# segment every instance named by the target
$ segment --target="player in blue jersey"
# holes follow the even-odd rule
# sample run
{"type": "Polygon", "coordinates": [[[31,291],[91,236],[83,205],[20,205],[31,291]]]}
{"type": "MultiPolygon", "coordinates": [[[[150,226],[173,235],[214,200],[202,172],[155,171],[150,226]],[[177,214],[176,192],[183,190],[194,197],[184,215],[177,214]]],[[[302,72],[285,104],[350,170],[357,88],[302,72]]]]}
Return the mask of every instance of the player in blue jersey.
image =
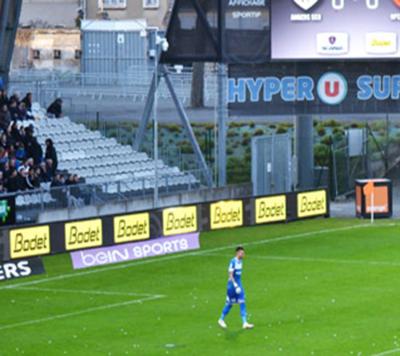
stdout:
{"type": "Polygon", "coordinates": [[[247,316],[245,300],[245,295],[241,280],[243,263],[243,259],[245,255],[245,252],[243,247],[240,246],[236,248],[236,255],[230,262],[228,271],[229,277],[227,288],[227,292],[226,303],[221,316],[217,323],[223,328],[226,329],[227,325],[224,320],[234,304],[239,304],[240,308],[240,312],[243,324],[243,329],[251,329],[255,326],[247,322],[247,316]]]}

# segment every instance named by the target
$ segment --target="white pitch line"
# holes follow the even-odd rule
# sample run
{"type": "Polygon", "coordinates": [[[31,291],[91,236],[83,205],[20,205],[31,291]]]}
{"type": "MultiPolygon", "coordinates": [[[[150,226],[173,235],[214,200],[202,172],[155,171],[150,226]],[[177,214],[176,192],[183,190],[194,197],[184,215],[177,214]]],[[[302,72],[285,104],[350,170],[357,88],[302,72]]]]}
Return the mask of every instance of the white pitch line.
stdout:
{"type": "Polygon", "coordinates": [[[48,292],[61,293],[84,294],[93,295],[97,295],[120,296],[133,296],[152,297],[157,296],[162,297],[166,297],[163,295],[143,293],[120,292],[105,291],[99,290],[90,290],[68,289],[48,288],[26,287],[19,287],[17,288],[13,288],[13,290],[30,291],[48,292]]]}
{"type": "MultiPolygon", "coordinates": [[[[267,255],[263,256],[257,255],[252,255],[252,254],[248,256],[251,259],[258,259],[269,260],[286,261],[301,262],[322,263],[345,264],[360,265],[364,266],[366,265],[377,266],[381,266],[400,267],[400,263],[393,262],[387,261],[381,261],[359,260],[346,260],[336,259],[316,258],[312,258],[293,256],[285,256],[267,255]]],[[[209,253],[208,256],[230,257],[232,255],[209,253]]]]}
{"type": "MultiPolygon", "coordinates": [[[[181,253],[176,255],[172,255],[127,263],[121,263],[103,268],[80,272],[70,273],[48,278],[31,281],[12,284],[0,287],[0,290],[16,288],[23,286],[35,285],[48,282],[68,279],[88,275],[122,269],[128,268],[132,266],[134,267],[147,264],[164,262],[166,261],[193,256],[198,256],[212,252],[216,252],[235,248],[239,243],[222,246],[217,248],[207,249],[193,252],[181,253]]],[[[339,228],[327,229],[303,233],[273,238],[250,242],[245,242],[240,245],[244,246],[249,246],[272,243],[315,236],[329,233],[352,230],[362,228],[371,227],[371,224],[359,224],[361,225],[349,226],[339,228]]],[[[375,225],[375,227],[391,227],[396,225],[392,223],[385,225],[375,225]]]]}
{"type": "Polygon", "coordinates": [[[400,348],[395,348],[397,349],[388,350],[377,354],[371,355],[374,356],[383,356],[392,354],[400,352],[400,348]]]}
{"type": "Polygon", "coordinates": [[[115,308],[119,308],[124,306],[128,306],[134,304],[140,304],[144,302],[160,299],[165,296],[155,295],[150,297],[122,302],[113,304],[109,304],[101,306],[89,308],[82,310],[74,312],[55,315],[49,317],[38,319],[30,320],[22,322],[0,326],[0,331],[10,329],[26,326],[47,322],[55,320],[63,319],[103,310],[107,310],[115,308]]]}

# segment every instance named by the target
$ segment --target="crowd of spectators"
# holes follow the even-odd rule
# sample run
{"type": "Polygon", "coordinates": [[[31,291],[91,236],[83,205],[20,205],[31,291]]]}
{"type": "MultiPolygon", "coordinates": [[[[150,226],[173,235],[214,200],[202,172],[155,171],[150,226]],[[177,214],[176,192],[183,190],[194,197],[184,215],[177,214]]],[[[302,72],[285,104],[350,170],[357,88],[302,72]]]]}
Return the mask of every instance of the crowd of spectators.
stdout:
{"type": "MultiPolygon", "coordinates": [[[[0,193],[13,192],[36,189],[39,188],[42,182],[50,182],[52,187],[71,185],[79,183],[79,177],[75,175],[69,175],[66,180],[61,173],[57,171],[58,162],[57,153],[52,140],[49,137],[45,142],[46,147],[44,153],[42,148],[34,134],[34,127],[31,125],[27,126],[22,124],[22,121],[33,118],[30,112],[32,105],[32,93],[27,93],[25,97],[21,100],[17,94],[8,97],[6,90],[0,90],[0,193]]],[[[61,105],[63,101],[56,101],[52,109],[54,116],[59,117],[62,115],[61,105]]]]}

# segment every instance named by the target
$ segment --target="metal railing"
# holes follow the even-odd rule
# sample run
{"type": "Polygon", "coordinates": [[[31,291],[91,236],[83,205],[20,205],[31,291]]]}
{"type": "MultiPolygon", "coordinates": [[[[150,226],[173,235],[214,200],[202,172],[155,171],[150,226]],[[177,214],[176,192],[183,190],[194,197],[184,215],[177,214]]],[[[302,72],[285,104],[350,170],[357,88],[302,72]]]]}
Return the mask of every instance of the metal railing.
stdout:
{"type": "MultiPolygon", "coordinates": [[[[9,88],[10,92],[19,92],[23,94],[26,92],[32,92],[35,99],[45,106],[52,100],[57,97],[62,97],[73,101],[74,98],[78,98],[86,97],[93,100],[102,100],[106,98],[113,98],[126,99],[138,103],[144,103],[147,96],[149,87],[153,74],[153,67],[146,63],[138,65],[133,67],[125,73],[80,73],[68,72],[24,70],[12,71],[10,74],[10,81],[9,88]]],[[[184,104],[190,102],[190,98],[192,81],[192,71],[188,70],[178,73],[171,67],[169,70],[169,74],[173,83],[178,96],[184,104]]],[[[215,101],[216,85],[216,74],[212,71],[206,71],[204,81],[204,96],[206,104],[213,105],[215,101]]],[[[161,100],[171,100],[170,94],[164,82],[161,80],[158,95],[161,100]]]]}
{"type": "MultiPolygon", "coordinates": [[[[135,199],[148,197],[154,194],[155,181],[155,177],[145,177],[132,179],[128,181],[119,181],[89,184],[63,185],[65,186],[46,188],[42,187],[38,189],[18,192],[14,194],[6,194],[9,196],[15,196],[16,204],[17,223],[36,221],[40,213],[45,211],[57,209],[69,209],[80,208],[86,206],[98,206],[113,202],[124,202],[135,199]]],[[[159,195],[161,196],[184,191],[188,192],[196,190],[201,187],[201,182],[198,178],[202,172],[193,171],[172,175],[159,176],[158,185],[159,195]]]]}

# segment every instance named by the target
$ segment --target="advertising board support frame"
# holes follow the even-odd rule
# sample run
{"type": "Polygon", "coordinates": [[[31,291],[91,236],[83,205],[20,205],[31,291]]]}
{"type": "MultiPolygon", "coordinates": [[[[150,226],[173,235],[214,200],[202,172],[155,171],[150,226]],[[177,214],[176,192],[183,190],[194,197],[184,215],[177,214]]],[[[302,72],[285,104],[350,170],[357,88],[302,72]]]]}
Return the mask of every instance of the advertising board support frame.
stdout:
{"type": "Polygon", "coordinates": [[[295,155],[297,159],[297,184],[299,189],[311,189],[314,185],[314,164],[313,141],[313,118],[309,115],[300,115],[295,117],[295,148],[296,150],[295,155]]]}

